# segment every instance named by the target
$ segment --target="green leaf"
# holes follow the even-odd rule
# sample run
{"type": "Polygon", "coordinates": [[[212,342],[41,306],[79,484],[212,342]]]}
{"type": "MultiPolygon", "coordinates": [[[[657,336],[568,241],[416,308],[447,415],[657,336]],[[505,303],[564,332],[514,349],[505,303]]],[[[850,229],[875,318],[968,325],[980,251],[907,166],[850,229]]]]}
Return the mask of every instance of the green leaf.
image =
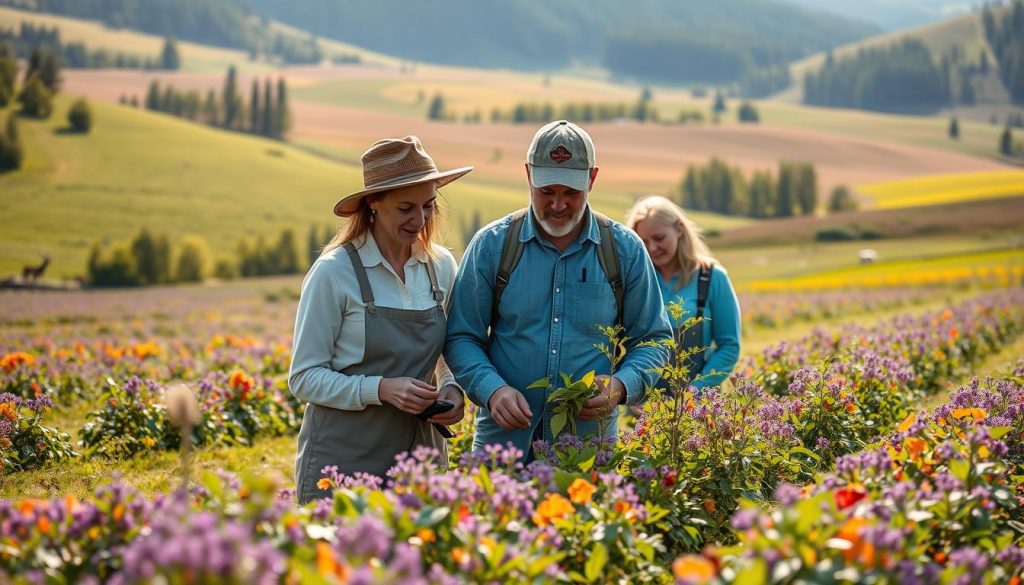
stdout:
{"type": "Polygon", "coordinates": [[[545,389],[550,386],[549,379],[545,377],[534,382],[527,386],[527,389],[545,389]]]}
{"type": "Polygon", "coordinates": [[[996,440],[1000,439],[1012,430],[1012,426],[1001,426],[997,427],[989,427],[988,431],[992,439],[996,440]]]}
{"type": "Polygon", "coordinates": [[[960,459],[954,459],[949,462],[949,471],[952,476],[962,481],[966,481],[969,475],[970,469],[970,464],[968,461],[960,459]]]}
{"type": "Polygon", "coordinates": [[[486,466],[481,466],[477,468],[478,470],[478,480],[481,487],[487,494],[493,496],[494,494],[494,489],[486,466]]]}
{"type": "Polygon", "coordinates": [[[552,435],[556,437],[558,436],[560,432],[564,429],[568,421],[567,413],[561,412],[552,417],[551,421],[552,429],[552,435]]]}
{"type": "Polygon", "coordinates": [[[585,473],[591,470],[596,460],[596,454],[592,455],[592,456],[578,464],[580,471],[585,473]]]}
{"type": "Polygon", "coordinates": [[[592,583],[598,580],[608,560],[607,548],[601,543],[597,543],[593,548],[587,561],[585,567],[585,574],[587,582],[592,583]]]}
{"type": "Polygon", "coordinates": [[[735,585],[765,585],[767,582],[767,567],[765,561],[761,559],[757,559],[752,563],[737,573],[734,582],[735,585]]]}
{"type": "Polygon", "coordinates": [[[820,462],[821,460],[820,456],[805,447],[801,446],[797,446],[790,449],[790,453],[799,453],[810,457],[817,462],[820,462]]]}

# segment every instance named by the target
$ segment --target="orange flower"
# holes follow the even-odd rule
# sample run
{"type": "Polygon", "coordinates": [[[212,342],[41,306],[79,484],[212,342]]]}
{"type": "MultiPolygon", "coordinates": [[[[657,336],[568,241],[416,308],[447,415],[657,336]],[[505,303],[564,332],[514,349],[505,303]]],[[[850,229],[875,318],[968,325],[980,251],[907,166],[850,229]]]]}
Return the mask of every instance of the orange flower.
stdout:
{"type": "Polygon", "coordinates": [[[348,567],[343,562],[339,562],[335,557],[334,551],[328,543],[324,542],[318,542],[316,547],[317,563],[318,572],[324,576],[333,576],[337,578],[339,582],[344,583],[348,581],[349,575],[348,567]]]}
{"type": "Polygon", "coordinates": [[[451,550],[451,555],[453,559],[457,564],[461,565],[469,561],[470,557],[468,552],[464,549],[460,547],[456,547],[451,550]]]}
{"type": "Polygon", "coordinates": [[[327,478],[321,478],[317,483],[318,489],[323,490],[327,490],[331,488],[331,481],[327,478]]]}
{"type": "Polygon", "coordinates": [[[25,352],[18,351],[6,355],[0,358],[0,369],[3,369],[5,372],[10,373],[21,365],[30,366],[34,365],[35,361],[34,356],[25,352]]]}
{"type": "Polygon", "coordinates": [[[715,513],[716,507],[716,502],[712,499],[708,498],[703,501],[703,507],[706,513],[710,515],[715,513]]]}
{"type": "Polygon", "coordinates": [[[940,319],[944,321],[951,319],[953,315],[951,309],[947,309],[941,314],[940,319]]]}
{"type": "Polygon", "coordinates": [[[691,583],[704,583],[709,581],[714,578],[716,573],[715,568],[712,562],[701,556],[690,554],[678,557],[673,563],[673,572],[677,579],[691,583]]]}
{"type": "Polygon", "coordinates": [[[862,518],[850,518],[842,527],[837,534],[837,538],[849,542],[850,546],[842,551],[843,556],[847,563],[851,563],[858,561],[870,567],[874,565],[875,550],[873,545],[865,541],[862,537],[863,531],[867,524],[866,520],[862,518]]]}
{"type": "Polygon", "coordinates": [[[910,456],[914,461],[918,460],[927,447],[927,443],[923,439],[916,437],[908,437],[905,441],[905,445],[910,456]]]}
{"type": "Polygon", "coordinates": [[[581,478],[577,478],[570,486],[567,491],[573,504],[582,504],[589,503],[593,495],[597,490],[595,486],[589,482],[581,478]]]}
{"type": "Polygon", "coordinates": [[[422,542],[427,543],[433,543],[437,541],[437,537],[435,532],[429,528],[423,528],[416,533],[416,535],[422,542]]]}
{"type": "Polygon", "coordinates": [[[978,408],[961,408],[952,410],[952,416],[958,419],[962,419],[970,416],[976,421],[981,421],[985,419],[988,413],[984,409],[978,408]]]}
{"type": "Polygon", "coordinates": [[[140,360],[161,355],[161,348],[151,341],[136,344],[132,349],[133,354],[140,360]]]}
{"type": "Polygon", "coordinates": [[[952,327],[949,331],[949,337],[951,340],[955,340],[960,336],[956,327],[952,327]]]}
{"type": "Polygon", "coordinates": [[[5,419],[12,423],[16,423],[18,419],[18,414],[15,405],[12,403],[5,402],[0,404],[0,418],[5,419]]]}
{"type": "Polygon", "coordinates": [[[552,523],[553,520],[566,517],[573,514],[576,511],[571,502],[559,494],[555,493],[549,493],[545,500],[538,505],[533,516],[533,521],[539,526],[544,526],[552,523]]]}

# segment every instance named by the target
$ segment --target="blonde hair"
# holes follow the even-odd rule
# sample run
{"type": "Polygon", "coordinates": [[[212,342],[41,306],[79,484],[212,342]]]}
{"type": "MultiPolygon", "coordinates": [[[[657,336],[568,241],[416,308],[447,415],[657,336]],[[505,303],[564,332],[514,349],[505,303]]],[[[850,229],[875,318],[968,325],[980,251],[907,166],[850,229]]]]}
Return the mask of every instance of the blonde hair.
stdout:
{"type": "MultiPolygon", "coordinates": [[[[362,242],[371,231],[373,223],[372,218],[372,211],[369,205],[370,201],[379,201],[392,191],[384,191],[363,197],[360,201],[356,213],[342,220],[338,230],[334,237],[324,246],[321,255],[343,246],[350,242],[362,242]]],[[[440,213],[440,192],[435,190],[438,196],[433,213],[426,219],[425,224],[418,235],[418,239],[429,259],[435,260],[440,256],[434,249],[434,244],[438,242],[442,219],[440,213]]]]}
{"type": "Polygon", "coordinates": [[[677,248],[675,262],[680,274],[676,287],[676,292],[688,284],[698,267],[710,267],[718,262],[711,253],[701,234],[701,230],[685,213],[683,209],[665,197],[657,196],[649,196],[636,202],[627,213],[625,224],[635,231],[638,224],[645,219],[652,219],[668,227],[677,229],[680,233],[677,248]]]}

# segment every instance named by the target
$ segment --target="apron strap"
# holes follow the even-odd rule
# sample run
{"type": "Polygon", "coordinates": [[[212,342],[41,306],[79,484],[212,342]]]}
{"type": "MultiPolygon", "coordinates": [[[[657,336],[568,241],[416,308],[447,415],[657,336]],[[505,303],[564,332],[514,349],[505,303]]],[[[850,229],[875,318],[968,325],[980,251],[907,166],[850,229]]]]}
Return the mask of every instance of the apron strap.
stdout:
{"type": "Polygon", "coordinates": [[[367,306],[367,310],[371,313],[376,313],[376,309],[372,290],[360,257],[356,249],[352,243],[348,242],[344,246],[351,260],[359,283],[362,299],[367,306]]]}
{"type": "Polygon", "coordinates": [[[439,287],[435,269],[432,261],[428,259],[426,263],[433,297],[439,306],[443,308],[444,294],[440,287],[439,287]]]}

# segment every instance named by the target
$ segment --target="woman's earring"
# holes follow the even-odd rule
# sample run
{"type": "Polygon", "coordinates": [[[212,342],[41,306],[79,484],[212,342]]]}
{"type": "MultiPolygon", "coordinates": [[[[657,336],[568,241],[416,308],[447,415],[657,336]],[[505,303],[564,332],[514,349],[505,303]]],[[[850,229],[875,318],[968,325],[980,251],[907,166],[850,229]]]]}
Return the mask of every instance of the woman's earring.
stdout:
{"type": "Polygon", "coordinates": [[[376,214],[377,212],[376,210],[371,208],[371,212],[370,223],[373,224],[375,223],[376,214]]]}

